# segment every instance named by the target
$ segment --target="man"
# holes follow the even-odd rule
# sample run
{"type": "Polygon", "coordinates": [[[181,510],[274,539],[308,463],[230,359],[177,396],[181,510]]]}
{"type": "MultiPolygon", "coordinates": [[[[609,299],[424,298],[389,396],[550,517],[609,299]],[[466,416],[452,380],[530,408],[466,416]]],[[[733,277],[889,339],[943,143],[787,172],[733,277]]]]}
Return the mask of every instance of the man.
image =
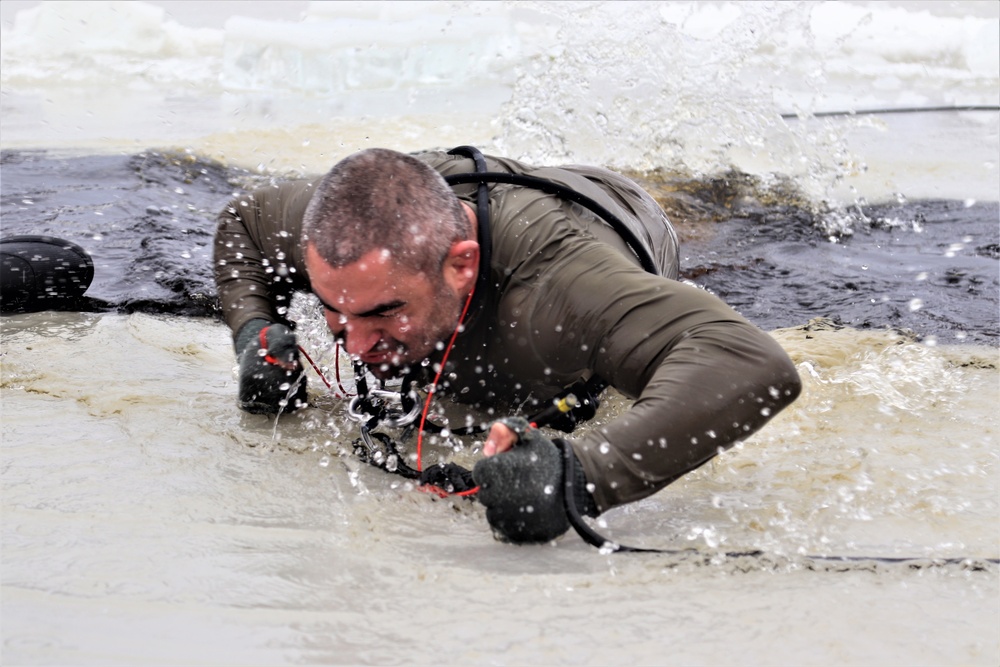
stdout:
{"type": "Polygon", "coordinates": [[[495,535],[512,542],[546,542],[568,530],[564,497],[590,517],[652,494],[752,433],[797,397],[801,387],[795,368],[778,344],[711,294],[677,280],[677,240],[661,208],[634,183],[615,173],[591,167],[535,168],[463,147],[451,153],[427,152],[411,156],[383,149],[364,150],[338,163],[320,182],[299,181],[263,188],[230,204],[220,216],[215,248],[216,275],[222,306],[240,357],[240,406],[252,412],[276,412],[304,404],[306,396],[292,334],[284,317],[293,291],[309,290],[321,300],[331,332],[376,376],[388,379],[447,359],[438,391],[461,401],[530,414],[571,386],[599,379],[636,401],[625,414],[567,440],[549,440],[522,420],[500,420],[492,426],[473,474],[495,535]],[[449,187],[442,176],[462,180],[466,184],[449,187]]]}

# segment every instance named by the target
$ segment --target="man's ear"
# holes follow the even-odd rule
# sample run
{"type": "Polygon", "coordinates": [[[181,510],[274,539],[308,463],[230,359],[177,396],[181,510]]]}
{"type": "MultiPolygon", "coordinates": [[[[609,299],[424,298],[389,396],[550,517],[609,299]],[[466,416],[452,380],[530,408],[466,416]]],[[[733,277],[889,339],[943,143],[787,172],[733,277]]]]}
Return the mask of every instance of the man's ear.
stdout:
{"type": "Polygon", "coordinates": [[[471,240],[455,241],[451,246],[444,262],[444,280],[456,294],[464,296],[471,290],[477,279],[479,270],[480,250],[478,242],[471,240]]]}

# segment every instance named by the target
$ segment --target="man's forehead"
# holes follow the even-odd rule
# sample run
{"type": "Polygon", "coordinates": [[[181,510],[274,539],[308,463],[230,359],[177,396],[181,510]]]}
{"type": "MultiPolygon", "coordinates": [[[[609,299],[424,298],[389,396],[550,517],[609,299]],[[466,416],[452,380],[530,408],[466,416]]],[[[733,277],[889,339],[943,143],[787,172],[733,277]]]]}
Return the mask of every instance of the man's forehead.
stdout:
{"type": "Polygon", "coordinates": [[[334,268],[323,260],[314,246],[310,244],[307,249],[307,258],[313,290],[326,305],[352,305],[359,302],[366,304],[372,303],[406,290],[414,282],[422,279],[423,275],[412,275],[393,260],[392,253],[387,249],[377,249],[363,255],[358,261],[340,268],[334,268]]]}
{"type": "Polygon", "coordinates": [[[378,248],[370,251],[362,256],[353,264],[363,271],[371,267],[378,268],[382,268],[393,263],[392,252],[386,248],[378,248]]]}

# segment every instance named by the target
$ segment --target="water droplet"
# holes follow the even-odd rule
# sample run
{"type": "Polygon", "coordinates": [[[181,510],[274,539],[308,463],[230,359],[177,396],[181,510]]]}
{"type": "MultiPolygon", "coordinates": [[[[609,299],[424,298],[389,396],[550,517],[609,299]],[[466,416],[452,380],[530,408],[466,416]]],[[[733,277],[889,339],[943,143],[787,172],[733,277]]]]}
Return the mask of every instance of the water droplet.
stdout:
{"type": "Polygon", "coordinates": [[[923,301],[919,298],[914,298],[909,301],[908,307],[911,312],[915,312],[919,310],[924,306],[923,301]]]}

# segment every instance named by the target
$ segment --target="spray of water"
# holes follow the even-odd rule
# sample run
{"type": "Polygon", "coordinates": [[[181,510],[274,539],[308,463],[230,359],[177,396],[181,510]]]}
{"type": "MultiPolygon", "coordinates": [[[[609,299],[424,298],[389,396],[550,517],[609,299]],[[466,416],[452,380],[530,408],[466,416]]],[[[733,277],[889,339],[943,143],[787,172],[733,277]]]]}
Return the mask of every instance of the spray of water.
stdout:
{"type": "Polygon", "coordinates": [[[806,135],[781,118],[789,87],[804,91],[803,102],[823,81],[821,68],[787,82],[787,51],[778,42],[789,34],[811,40],[808,9],[796,3],[752,3],[720,6],[713,11],[696,11],[693,5],[666,3],[538,3],[532,6],[553,16],[561,26],[555,46],[529,60],[519,73],[511,98],[499,120],[496,142],[503,152],[534,162],[590,161],[622,169],[679,169],[697,176],[723,172],[735,166],[769,166],[782,173],[830,182],[846,165],[814,158],[822,147],[839,158],[838,136],[827,134],[806,135]],[[778,89],[776,70],[786,77],[778,89]]]}

